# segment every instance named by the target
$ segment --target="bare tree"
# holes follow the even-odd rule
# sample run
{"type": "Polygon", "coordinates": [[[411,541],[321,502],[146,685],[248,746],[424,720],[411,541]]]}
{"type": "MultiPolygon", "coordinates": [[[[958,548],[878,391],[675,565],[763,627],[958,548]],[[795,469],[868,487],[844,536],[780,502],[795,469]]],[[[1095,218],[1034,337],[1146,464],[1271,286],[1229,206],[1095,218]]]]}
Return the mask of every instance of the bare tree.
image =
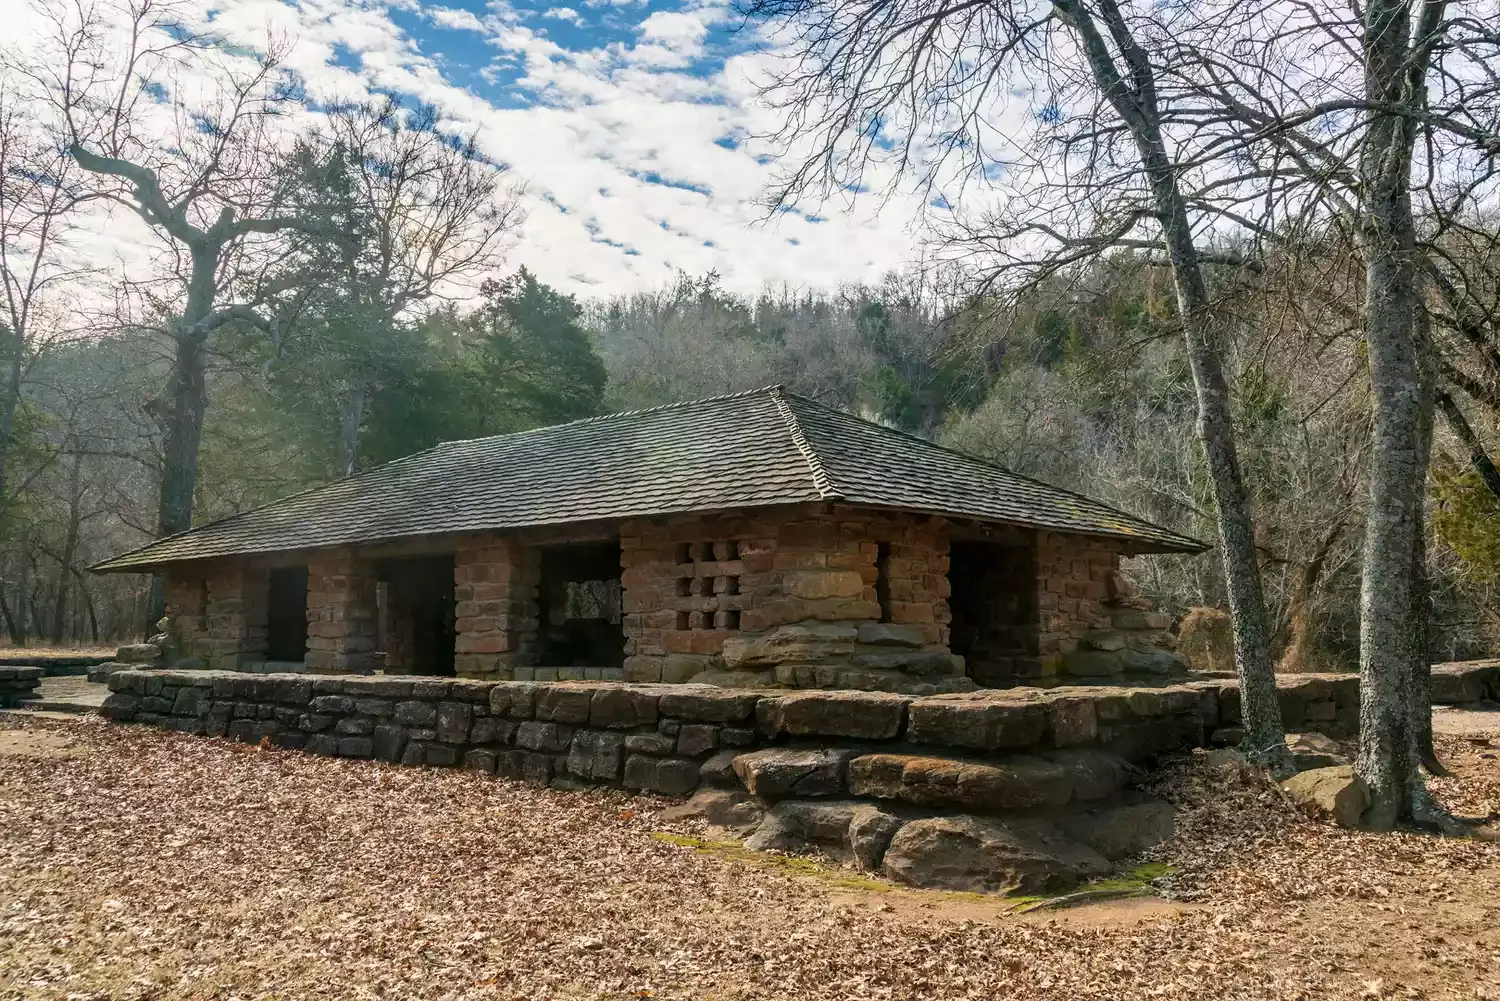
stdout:
{"type": "Polygon", "coordinates": [[[946,205],[963,197],[992,198],[996,186],[982,184],[992,168],[1003,169],[1009,204],[959,228],[949,243],[963,247],[984,273],[983,286],[1026,284],[1124,246],[1160,255],[1173,276],[1178,318],[1197,390],[1198,430],[1210,468],[1242,695],[1247,755],[1283,774],[1291,769],[1275,690],[1272,637],[1257,560],[1252,513],[1237,454],[1228,385],[1217,346],[1223,331],[1205,270],[1220,256],[1200,246],[1199,231],[1216,189],[1199,169],[1210,151],[1195,149],[1161,82],[1165,76],[1147,46],[1163,33],[1156,9],[1137,14],[1113,0],[1059,0],[1046,10],[1014,2],[980,3],[973,0],[745,0],[745,16],[778,24],[792,57],[765,89],[789,121],[780,137],[794,165],[772,198],[776,208],[791,209],[804,194],[858,189],[886,169],[891,182],[913,174],[946,205]],[[1008,129],[1019,116],[1001,120],[1010,94],[1026,81],[1036,97],[1023,112],[1035,123],[1023,141],[1008,129]]]}
{"type": "Polygon", "coordinates": [[[27,372],[60,330],[60,292],[88,272],[66,259],[66,240],[71,224],[68,214],[76,197],[76,169],[63,148],[52,142],[27,108],[24,99],[7,86],[15,83],[0,76],[0,285],[3,289],[3,310],[0,314],[0,355],[5,367],[0,383],[0,521],[12,498],[7,463],[27,372]]]}
{"type": "Polygon", "coordinates": [[[101,5],[75,0],[47,8],[52,33],[45,48],[20,66],[55,116],[54,131],[89,178],[85,198],[127,209],[147,225],[161,242],[152,277],[130,283],[156,315],[174,318],[167,329],[175,345],[174,365],[159,410],[164,436],[157,532],[165,536],[191,527],[199,445],[207,401],[205,371],[210,334],[231,322],[271,328],[274,321],[258,310],[266,294],[258,286],[266,262],[256,259],[256,241],[294,226],[296,220],[277,212],[277,139],[272,123],[290,99],[282,84],[277,48],[249,57],[191,30],[178,8],[155,0],[115,0],[101,5]]]}

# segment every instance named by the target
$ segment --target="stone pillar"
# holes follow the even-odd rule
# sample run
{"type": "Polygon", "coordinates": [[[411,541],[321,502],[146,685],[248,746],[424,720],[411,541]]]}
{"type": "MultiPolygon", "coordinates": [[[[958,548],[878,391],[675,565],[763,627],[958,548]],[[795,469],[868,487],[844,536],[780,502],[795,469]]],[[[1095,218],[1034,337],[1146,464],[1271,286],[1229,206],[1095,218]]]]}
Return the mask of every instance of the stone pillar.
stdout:
{"type": "Polygon", "coordinates": [[[193,570],[179,566],[169,566],[164,572],[164,596],[165,614],[170,621],[169,630],[181,657],[200,659],[207,665],[211,653],[208,647],[207,619],[208,607],[208,593],[207,580],[202,569],[193,570]]]}
{"type": "Polygon", "coordinates": [[[264,661],[267,641],[267,610],[269,586],[268,572],[260,568],[230,566],[216,568],[207,575],[202,631],[195,643],[194,655],[204,658],[211,669],[239,670],[252,663],[264,661]]]}
{"type": "Polygon", "coordinates": [[[377,614],[376,577],[373,566],[367,561],[358,559],[351,550],[342,549],[316,553],[309,561],[309,589],[307,605],[308,631],[307,667],[310,672],[338,674],[372,672],[378,667],[376,618],[377,614]]]}
{"type": "Polygon", "coordinates": [[[462,542],[455,554],[455,673],[461,677],[497,680],[530,680],[537,658],[537,635],[539,623],[537,600],[540,571],[540,550],[523,544],[512,535],[475,536],[462,542]]]}

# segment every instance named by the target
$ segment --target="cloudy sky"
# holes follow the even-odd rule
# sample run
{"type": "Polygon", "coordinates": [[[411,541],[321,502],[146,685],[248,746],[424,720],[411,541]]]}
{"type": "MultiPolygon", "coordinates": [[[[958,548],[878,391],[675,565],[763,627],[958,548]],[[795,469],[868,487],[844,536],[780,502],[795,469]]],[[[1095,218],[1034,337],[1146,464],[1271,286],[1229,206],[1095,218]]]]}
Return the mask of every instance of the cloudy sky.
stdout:
{"type": "MultiPolygon", "coordinates": [[[[769,283],[830,287],[846,281],[874,280],[916,258],[915,201],[860,199],[807,205],[767,221],[758,201],[774,174],[775,165],[754,138],[775,124],[755,98],[769,58],[764,45],[740,29],[728,7],[698,0],[568,0],[576,6],[467,0],[431,5],[414,0],[210,0],[201,5],[202,16],[229,38],[264,39],[268,30],[295,41],[289,61],[315,96],[328,100],[382,92],[437,105],[453,130],[477,130],[485,152],[507,163],[526,186],[527,221],[509,263],[527,265],[543,279],[578,293],[602,295],[661,285],[680,270],[696,275],[716,268],[730,287],[751,292],[769,283]]],[[[0,8],[23,5],[28,0],[0,0],[0,8]]]]}

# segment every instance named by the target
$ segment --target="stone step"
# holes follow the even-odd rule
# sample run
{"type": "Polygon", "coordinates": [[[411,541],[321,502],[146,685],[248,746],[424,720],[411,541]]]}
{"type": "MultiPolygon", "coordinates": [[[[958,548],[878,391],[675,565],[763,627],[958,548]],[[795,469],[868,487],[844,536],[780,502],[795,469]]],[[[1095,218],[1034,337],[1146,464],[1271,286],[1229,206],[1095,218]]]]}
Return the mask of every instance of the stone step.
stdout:
{"type": "Polygon", "coordinates": [[[952,808],[966,812],[990,815],[1061,808],[1071,803],[1088,803],[1109,799],[1126,787],[1130,769],[1123,759],[1102,751],[1072,750],[1038,754],[1016,754],[1007,758],[982,761],[956,758],[887,753],[867,754],[850,761],[847,786],[851,795],[927,807],[952,808]]]}
{"type": "Polygon", "coordinates": [[[97,699],[86,696],[67,698],[49,698],[25,700],[20,703],[18,708],[30,711],[65,713],[77,715],[84,715],[98,712],[105,696],[101,694],[97,699]]]}

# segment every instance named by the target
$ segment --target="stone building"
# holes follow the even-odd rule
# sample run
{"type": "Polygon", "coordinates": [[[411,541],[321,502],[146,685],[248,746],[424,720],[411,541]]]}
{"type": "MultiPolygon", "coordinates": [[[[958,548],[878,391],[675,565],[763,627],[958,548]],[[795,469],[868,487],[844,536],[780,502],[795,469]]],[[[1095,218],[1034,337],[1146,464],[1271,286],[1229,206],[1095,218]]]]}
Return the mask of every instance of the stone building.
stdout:
{"type": "Polygon", "coordinates": [[[455,675],[475,679],[705,682],[734,687],[854,688],[919,694],[1175,673],[1182,668],[1166,619],[1133,594],[1117,570],[1122,555],[1203,551],[1203,544],[1088,499],[773,387],[490,438],[452,442],[139,548],[94,567],[101,572],[159,572],[164,576],[172,663],[239,670],[455,675]]]}

